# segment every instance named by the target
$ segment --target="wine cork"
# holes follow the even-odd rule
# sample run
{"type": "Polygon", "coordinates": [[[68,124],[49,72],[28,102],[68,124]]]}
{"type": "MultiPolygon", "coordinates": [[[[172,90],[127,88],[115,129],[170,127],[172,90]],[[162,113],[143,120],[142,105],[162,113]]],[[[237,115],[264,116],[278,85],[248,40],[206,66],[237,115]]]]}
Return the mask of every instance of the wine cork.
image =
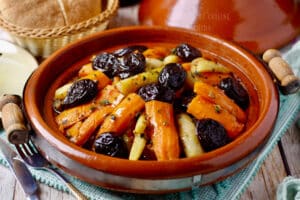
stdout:
{"type": "Polygon", "coordinates": [[[3,127],[7,135],[7,138],[10,143],[15,144],[21,144],[27,142],[29,138],[28,130],[26,126],[25,121],[23,114],[23,113],[20,107],[21,103],[21,97],[20,97],[16,95],[3,95],[0,99],[0,108],[2,120],[3,127]]]}
{"type": "Polygon", "coordinates": [[[270,49],[266,51],[265,52],[262,57],[265,62],[267,62],[269,67],[279,82],[280,89],[283,94],[290,94],[295,93],[299,90],[300,86],[300,79],[294,74],[292,69],[288,63],[281,57],[281,53],[278,50],[274,49],[270,49]]]}

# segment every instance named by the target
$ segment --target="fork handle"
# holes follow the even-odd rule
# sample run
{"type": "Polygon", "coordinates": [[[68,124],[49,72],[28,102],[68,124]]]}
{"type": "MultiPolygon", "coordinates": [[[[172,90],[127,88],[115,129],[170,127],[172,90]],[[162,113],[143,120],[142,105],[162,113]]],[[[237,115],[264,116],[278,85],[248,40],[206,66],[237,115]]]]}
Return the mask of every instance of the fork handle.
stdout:
{"type": "Polygon", "coordinates": [[[76,198],[76,199],[81,200],[87,200],[87,198],[83,195],[81,191],[80,191],[68,180],[58,171],[50,167],[46,168],[46,169],[52,172],[63,181],[70,191],[76,198]]]}
{"type": "Polygon", "coordinates": [[[4,95],[0,97],[0,109],[3,126],[7,135],[8,141],[13,144],[22,144],[28,141],[29,139],[29,134],[28,129],[26,126],[24,116],[20,106],[21,104],[21,97],[17,95],[4,95]]]}

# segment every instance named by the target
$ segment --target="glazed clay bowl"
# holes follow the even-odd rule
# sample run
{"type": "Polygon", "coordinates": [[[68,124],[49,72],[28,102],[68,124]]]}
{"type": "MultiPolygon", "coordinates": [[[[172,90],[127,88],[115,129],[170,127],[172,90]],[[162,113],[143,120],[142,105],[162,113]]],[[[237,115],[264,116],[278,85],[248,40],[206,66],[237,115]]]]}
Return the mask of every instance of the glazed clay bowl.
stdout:
{"type": "Polygon", "coordinates": [[[278,108],[278,93],[270,75],[259,60],[246,50],[234,44],[209,35],[178,28],[142,27],[136,26],[109,30],[102,33],[89,36],[58,51],[42,63],[29,79],[23,93],[25,111],[34,131],[33,140],[46,157],[54,164],[72,175],[90,183],[114,190],[141,193],[164,193],[189,189],[195,187],[212,183],[230,176],[249,164],[259,153],[264,146],[270,135],[277,116],[278,108]],[[187,42],[200,49],[206,57],[216,60],[231,69],[243,82],[250,96],[250,106],[248,110],[248,119],[245,132],[232,142],[222,147],[203,155],[190,158],[185,158],[167,161],[130,161],[126,159],[114,158],[93,152],[75,145],[62,135],[55,122],[52,107],[52,101],[55,89],[68,77],[72,77],[81,66],[88,61],[91,55],[104,51],[109,51],[134,44],[166,46],[171,47],[183,42],[187,42]]]}
{"type": "Polygon", "coordinates": [[[261,53],[270,48],[277,48],[287,43],[294,38],[300,33],[300,2],[296,0],[274,0],[254,2],[251,0],[225,0],[221,1],[217,0],[191,0],[187,1],[181,0],[166,0],[162,1],[152,0],[144,0],[140,3],[139,12],[139,24],[146,25],[173,26],[191,29],[198,31],[216,35],[224,39],[234,41],[251,50],[257,53],[261,53]]]}

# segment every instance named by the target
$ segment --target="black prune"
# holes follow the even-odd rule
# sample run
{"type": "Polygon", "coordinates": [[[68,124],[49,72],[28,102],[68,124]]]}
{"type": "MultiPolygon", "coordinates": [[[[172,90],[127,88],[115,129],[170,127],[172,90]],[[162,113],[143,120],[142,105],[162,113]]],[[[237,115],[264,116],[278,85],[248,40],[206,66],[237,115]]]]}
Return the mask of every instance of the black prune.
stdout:
{"type": "Polygon", "coordinates": [[[196,94],[191,90],[185,90],[180,96],[180,97],[175,99],[174,102],[174,109],[175,111],[186,112],[188,105],[192,100],[195,96],[196,94]]]}
{"type": "Polygon", "coordinates": [[[94,145],[94,149],[96,153],[98,153],[110,156],[115,157],[125,158],[127,156],[128,152],[126,147],[123,141],[120,137],[115,136],[111,133],[109,132],[105,132],[107,133],[103,133],[95,140],[94,145]]]}
{"type": "Polygon", "coordinates": [[[166,65],[165,66],[162,70],[159,75],[158,81],[162,86],[172,88],[170,89],[176,90],[180,89],[184,84],[186,76],[186,72],[181,65],[182,64],[174,63],[170,63],[166,65]]]}
{"type": "Polygon", "coordinates": [[[131,53],[135,51],[137,51],[141,53],[142,53],[147,49],[149,49],[145,46],[141,45],[135,45],[131,46],[119,49],[114,52],[114,56],[115,55],[119,57],[122,57],[127,54],[131,53]]]}
{"type": "Polygon", "coordinates": [[[247,92],[241,84],[235,78],[227,77],[229,78],[222,79],[219,85],[219,88],[223,90],[228,97],[234,100],[234,102],[244,110],[248,108],[249,104],[249,96],[247,92]]]}
{"type": "Polygon", "coordinates": [[[183,61],[188,62],[189,62],[198,57],[201,57],[202,55],[202,54],[199,50],[192,46],[184,43],[179,45],[174,49],[173,53],[182,59],[183,61]]]}
{"type": "Polygon", "coordinates": [[[64,108],[71,107],[84,103],[92,99],[97,95],[98,89],[97,84],[95,81],[88,79],[80,79],[82,80],[75,81],[71,86],[67,94],[62,103],[64,108]]]}
{"type": "Polygon", "coordinates": [[[117,73],[121,79],[128,78],[128,77],[144,71],[146,64],[146,60],[143,54],[139,52],[132,52],[128,54],[126,54],[123,58],[123,65],[119,66],[118,70],[117,68],[117,73]]]}
{"type": "Polygon", "coordinates": [[[171,89],[158,84],[150,84],[143,87],[142,87],[138,90],[138,94],[146,101],[155,100],[157,100],[165,102],[169,102],[169,103],[173,102],[174,97],[175,95],[173,90],[171,89]]]}
{"type": "Polygon", "coordinates": [[[204,150],[208,152],[223,146],[227,144],[230,140],[225,129],[221,124],[216,121],[212,119],[201,119],[203,120],[198,120],[196,121],[197,135],[202,146],[204,150]]]}
{"type": "Polygon", "coordinates": [[[121,63],[117,57],[113,54],[104,52],[105,53],[98,54],[93,61],[92,64],[93,69],[99,70],[106,74],[109,78],[111,78],[116,75],[116,73],[121,64],[121,63]]]}

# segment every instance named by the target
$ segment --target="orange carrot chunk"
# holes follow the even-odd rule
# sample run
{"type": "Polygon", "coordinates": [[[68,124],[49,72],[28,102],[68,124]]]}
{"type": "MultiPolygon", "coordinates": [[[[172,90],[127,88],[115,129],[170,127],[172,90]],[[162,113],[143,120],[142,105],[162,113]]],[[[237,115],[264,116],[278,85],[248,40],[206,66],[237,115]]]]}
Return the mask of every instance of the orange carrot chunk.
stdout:
{"type": "Polygon", "coordinates": [[[101,134],[106,132],[110,132],[119,135],[123,133],[131,122],[141,110],[143,110],[145,103],[144,101],[138,94],[134,93],[129,93],[121,102],[116,106],[111,114],[106,117],[96,136],[96,138],[101,134]]]}
{"type": "Polygon", "coordinates": [[[153,128],[151,135],[152,147],[158,160],[171,160],[179,158],[180,151],[178,134],[176,129],[174,121],[173,108],[172,104],[155,100],[145,102],[145,109],[146,115],[149,120],[152,130],[153,128]]]}
{"type": "Polygon", "coordinates": [[[243,124],[238,122],[235,116],[230,113],[225,109],[219,105],[218,104],[214,104],[208,101],[199,95],[197,95],[189,104],[187,110],[188,113],[192,114],[195,118],[200,119],[210,118],[218,122],[223,125],[228,134],[228,136],[232,139],[236,138],[241,132],[243,130],[244,126],[243,124]]]}
{"type": "Polygon", "coordinates": [[[118,91],[115,87],[111,86],[107,86],[102,92],[99,98],[97,103],[98,105],[95,111],[88,116],[81,124],[79,128],[78,127],[77,135],[74,135],[71,141],[80,146],[81,146],[85,143],[86,143],[89,138],[103,122],[106,116],[107,116],[112,112],[114,107],[118,104],[120,103],[124,96],[123,94],[118,91]]]}
{"type": "Polygon", "coordinates": [[[65,110],[58,115],[57,115],[55,119],[58,125],[60,130],[62,131],[67,128],[82,120],[86,119],[89,115],[95,111],[99,106],[103,106],[111,104],[114,105],[118,104],[124,97],[124,95],[119,92],[114,86],[109,85],[102,89],[97,96],[94,101],[84,104],[65,110]]]}
{"type": "Polygon", "coordinates": [[[81,105],[65,110],[55,117],[55,119],[59,127],[59,130],[63,131],[65,129],[84,119],[90,115],[94,110],[95,109],[95,105],[92,103],[89,103],[81,105]]]}
{"type": "Polygon", "coordinates": [[[223,109],[225,109],[230,113],[236,117],[239,122],[244,123],[246,122],[247,117],[244,111],[231,99],[224,94],[223,90],[220,89],[216,87],[214,87],[206,83],[197,81],[194,85],[194,92],[202,97],[208,101],[214,104],[220,105],[223,109]]]}
{"type": "Polygon", "coordinates": [[[99,90],[103,89],[106,86],[112,82],[111,79],[102,72],[98,70],[93,70],[93,71],[79,79],[90,79],[96,81],[97,81],[97,85],[99,90]]]}

